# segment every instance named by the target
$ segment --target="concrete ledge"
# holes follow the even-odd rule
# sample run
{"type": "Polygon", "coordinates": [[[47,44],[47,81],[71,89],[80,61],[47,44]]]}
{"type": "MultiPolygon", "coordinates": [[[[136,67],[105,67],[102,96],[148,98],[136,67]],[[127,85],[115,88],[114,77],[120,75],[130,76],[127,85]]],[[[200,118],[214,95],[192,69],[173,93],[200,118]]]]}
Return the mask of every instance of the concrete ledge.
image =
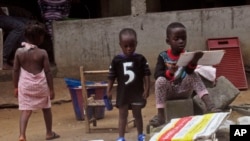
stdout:
{"type": "MultiPolygon", "coordinates": [[[[12,81],[12,70],[0,70],[0,82],[11,81],[12,81]]],[[[52,75],[55,77],[57,72],[57,70],[56,66],[51,66],[52,75]]]]}
{"type": "Polygon", "coordinates": [[[9,81],[13,80],[12,79],[12,70],[0,70],[0,82],[9,81]]]}

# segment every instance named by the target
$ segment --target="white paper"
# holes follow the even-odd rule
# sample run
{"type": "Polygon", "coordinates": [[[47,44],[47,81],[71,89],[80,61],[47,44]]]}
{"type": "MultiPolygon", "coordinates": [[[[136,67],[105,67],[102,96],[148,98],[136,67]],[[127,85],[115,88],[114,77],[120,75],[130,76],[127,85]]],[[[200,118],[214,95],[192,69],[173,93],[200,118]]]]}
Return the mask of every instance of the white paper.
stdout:
{"type": "MultiPolygon", "coordinates": [[[[206,66],[216,65],[220,63],[224,55],[225,51],[223,50],[212,50],[210,51],[201,51],[204,53],[202,57],[198,62],[198,65],[208,65],[206,66]]],[[[192,59],[195,53],[196,52],[186,52],[181,54],[179,59],[178,60],[177,65],[180,66],[187,66],[188,64],[192,59]]]]}

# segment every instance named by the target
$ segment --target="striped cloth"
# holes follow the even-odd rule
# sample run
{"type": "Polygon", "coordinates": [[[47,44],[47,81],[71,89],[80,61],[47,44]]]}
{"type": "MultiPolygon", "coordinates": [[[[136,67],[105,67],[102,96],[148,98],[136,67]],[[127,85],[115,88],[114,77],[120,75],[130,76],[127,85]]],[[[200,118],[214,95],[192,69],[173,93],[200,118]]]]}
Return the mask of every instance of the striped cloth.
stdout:
{"type": "Polygon", "coordinates": [[[35,75],[31,73],[30,73],[22,68],[21,69],[18,85],[18,94],[19,110],[35,110],[45,108],[50,108],[51,106],[50,96],[49,89],[45,75],[44,71],[42,71],[39,73],[35,75]]]}
{"type": "Polygon", "coordinates": [[[52,22],[55,20],[61,20],[67,18],[69,16],[71,5],[71,0],[38,0],[38,4],[40,7],[41,13],[43,18],[44,18],[47,29],[50,35],[52,36],[52,22]]]}
{"type": "Polygon", "coordinates": [[[161,131],[154,134],[150,139],[150,141],[217,141],[215,134],[214,134],[222,123],[228,118],[231,112],[223,112],[219,113],[212,113],[201,115],[191,116],[173,119],[161,129],[161,131]]]}

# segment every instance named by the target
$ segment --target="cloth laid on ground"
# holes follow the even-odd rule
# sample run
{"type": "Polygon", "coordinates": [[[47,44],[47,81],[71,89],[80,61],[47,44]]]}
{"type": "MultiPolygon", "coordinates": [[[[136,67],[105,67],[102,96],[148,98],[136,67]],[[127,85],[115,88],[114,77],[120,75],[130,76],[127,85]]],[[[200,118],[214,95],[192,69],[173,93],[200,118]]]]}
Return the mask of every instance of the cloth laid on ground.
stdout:
{"type": "Polygon", "coordinates": [[[215,133],[216,131],[223,122],[228,118],[229,114],[229,112],[222,112],[220,113],[212,113],[201,115],[193,116],[189,116],[181,118],[177,118],[173,119],[161,129],[161,131],[154,134],[153,135],[150,139],[150,141],[202,141],[208,139],[212,140],[210,141],[216,140],[215,133]]]}
{"type": "Polygon", "coordinates": [[[49,89],[45,75],[45,73],[43,70],[39,73],[35,75],[31,73],[30,73],[22,68],[21,69],[20,76],[18,86],[18,95],[19,109],[22,110],[35,110],[43,108],[47,108],[51,107],[51,105],[49,89]]]}

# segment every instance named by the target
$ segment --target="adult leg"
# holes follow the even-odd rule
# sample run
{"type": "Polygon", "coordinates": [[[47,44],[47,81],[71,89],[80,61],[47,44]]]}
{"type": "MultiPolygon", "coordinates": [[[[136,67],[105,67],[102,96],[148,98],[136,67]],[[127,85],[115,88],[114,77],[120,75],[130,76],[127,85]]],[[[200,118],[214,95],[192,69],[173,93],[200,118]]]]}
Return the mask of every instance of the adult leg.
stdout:
{"type": "Polygon", "coordinates": [[[56,133],[52,131],[52,115],[51,108],[44,108],[46,109],[42,109],[45,123],[46,129],[46,139],[50,139],[59,138],[60,136],[56,134],[56,133]]]}
{"type": "Polygon", "coordinates": [[[8,36],[6,38],[4,42],[3,54],[4,62],[5,64],[10,62],[11,57],[11,53],[16,50],[19,46],[20,41],[22,38],[24,30],[24,26],[25,26],[24,22],[17,19],[17,18],[9,16],[0,16],[0,27],[3,28],[4,31],[8,32],[8,36]]]}
{"type": "Polygon", "coordinates": [[[20,128],[20,132],[19,141],[25,141],[26,139],[26,130],[28,122],[29,119],[32,113],[32,111],[30,110],[21,110],[20,120],[19,122],[20,128]]]}
{"type": "Polygon", "coordinates": [[[123,137],[125,136],[125,132],[127,123],[128,111],[128,105],[123,105],[119,107],[119,137],[123,137]]]}

